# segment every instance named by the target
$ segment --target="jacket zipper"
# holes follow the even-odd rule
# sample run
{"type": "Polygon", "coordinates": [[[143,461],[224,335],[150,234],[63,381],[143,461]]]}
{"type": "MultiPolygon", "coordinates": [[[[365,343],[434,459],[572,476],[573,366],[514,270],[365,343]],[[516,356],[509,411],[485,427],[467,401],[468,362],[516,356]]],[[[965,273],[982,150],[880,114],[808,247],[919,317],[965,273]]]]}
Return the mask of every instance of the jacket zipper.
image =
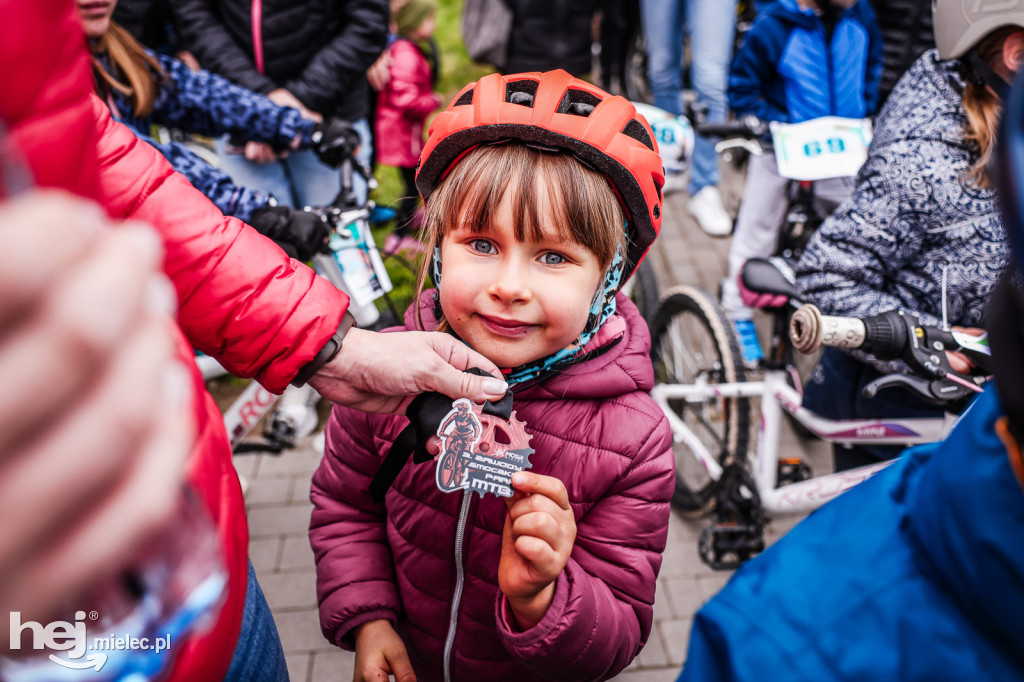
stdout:
{"type": "Polygon", "coordinates": [[[251,26],[253,42],[253,49],[255,65],[257,70],[260,74],[264,74],[264,58],[262,40],[262,0],[253,0],[251,7],[251,26]]]}
{"type": "Polygon", "coordinates": [[[456,531],[455,543],[456,583],[451,605],[449,623],[444,650],[444,676],[445,682],[451,682],[451,658],[455,635],[459,608],[465,580],[463,561],[463,550],[465,531],[469,510],[472,500],[472,493],[464,491],[460,508],[458,524],[456,531]]]}

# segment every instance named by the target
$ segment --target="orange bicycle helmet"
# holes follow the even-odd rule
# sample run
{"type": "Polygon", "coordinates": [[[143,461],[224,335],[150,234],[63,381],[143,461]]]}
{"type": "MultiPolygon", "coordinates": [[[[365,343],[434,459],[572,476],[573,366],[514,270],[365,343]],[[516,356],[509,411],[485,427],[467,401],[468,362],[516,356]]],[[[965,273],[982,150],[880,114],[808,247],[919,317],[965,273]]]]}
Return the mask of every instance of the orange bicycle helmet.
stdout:
{"type": "Polygon", "coordinates": [[[466,86],[445,110],[434,119],[416,174],[416,185],[425,202],[459,159],[472,149],[482,144],[513,140],[546,150],[568,152],[586,165],[604,174],[616,192],[628,215],[628,245],[625,271],[628,277],[641,261],[661,229],[664,170],[652,130],[647,122],[624,97],[610,95],[594,85],[575,78],[562,69],[548,72],[508,75],[492,74],[466,86]]]}

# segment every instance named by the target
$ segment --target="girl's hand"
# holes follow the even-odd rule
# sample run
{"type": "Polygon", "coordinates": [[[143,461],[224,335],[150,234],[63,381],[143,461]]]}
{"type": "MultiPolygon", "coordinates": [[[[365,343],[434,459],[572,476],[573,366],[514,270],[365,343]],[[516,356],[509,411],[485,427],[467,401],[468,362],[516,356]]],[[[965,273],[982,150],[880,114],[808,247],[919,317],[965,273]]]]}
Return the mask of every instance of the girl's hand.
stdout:
{"type": "MultiPolygon", "coordinates": [[[[253,141],[249,141],[245,143],[244,152],[244,156],[248,161],[261,164],[265,164],[275,161],[279,158],[278,155],[269,144],[253,141]]],[[[282,154],[280,158],[284,158],[288,154],[282,154]]]]}
{"type": "Polygon", "coordinates": [[[554,596],[554,582],[566,565],[575,541],[577,527],[564,484],[558,478],[525,472],[518,472],[511,477],[516,494],[507,502],[510,510],[505,522],[501,555],[498,572],[499,587],[507,598],[521,630],[525,631],[535,625],[543,618],[554,596]]]}
{"type": "Polygon", "coordinates": [[[360,625],[356,633],[355,652],[356,653],[354,682],[388,682],[389,675],[394,675],[396,682],[415,682],[416,677],[411,665],[405,645],[388,620],[376,620],[360,625]]]}

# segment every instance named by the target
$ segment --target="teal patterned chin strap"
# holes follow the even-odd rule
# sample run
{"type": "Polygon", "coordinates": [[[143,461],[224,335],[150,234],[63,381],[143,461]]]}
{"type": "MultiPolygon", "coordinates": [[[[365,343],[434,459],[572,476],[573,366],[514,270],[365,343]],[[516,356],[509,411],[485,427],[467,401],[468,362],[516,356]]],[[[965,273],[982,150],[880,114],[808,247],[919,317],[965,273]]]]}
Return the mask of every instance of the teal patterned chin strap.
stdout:
{"type": "MultiPolygon", "coordinates": [[[[511,369],[505,376],[506,381],[511,385],[519,384],[536,378],[561,366],[570,364],[580,353],[601,327],[616,311],[615,297],[620,287],[625,264],[623,249],[619,248],[604,275],[603,284],[595,293],[586,325],[580,336],[568,346],[546,357],[511,369]]],[[[434,299],[436,311],[440,317],[439,291],[440,287],[441,265],[440,249],[435,247],[433,255],[432,270],[436,288],[434,299]]]]}

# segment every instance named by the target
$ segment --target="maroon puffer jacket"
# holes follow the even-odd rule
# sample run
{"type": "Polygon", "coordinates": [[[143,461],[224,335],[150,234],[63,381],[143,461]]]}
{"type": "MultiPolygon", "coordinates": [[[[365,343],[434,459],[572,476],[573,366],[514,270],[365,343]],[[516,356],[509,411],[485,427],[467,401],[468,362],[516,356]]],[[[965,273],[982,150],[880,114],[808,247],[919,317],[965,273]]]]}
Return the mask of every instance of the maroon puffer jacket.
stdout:
{"type": "MultiPolygon", "coordinates": [[[[524,633],[516,632],[496,578],[507,506],[501,497],[469,495],[440,493],[434,482],[434,462],[405,466],[383,504],[372,503],[366,488],[407,419],[369,415],[336,407],[327,426],[328,451],[313,479],[311,541],[316,556],[321,625],[327,639],[345,648],[353,648],[352,628],[370,620],[387,619],[395,624],[407,647],[420,682],[442,679],[446,640],[451,643],[451,680],[605,680],[625,668],[641,649],[651,630],[656,579],[666,541],[674,468],[670,431],[665,417],[647,394],[653,383],[647,328],[631,302],[620,294],[617,315],[610,319],[587,348],[608,347],[605,353],[516,394],[513,406],[533,437],[532,471],[563,480],[578,524],[578,534],[569,562],[556,583],[554,602],[541,622],[524,633]],[[458,604],[455,628],[449,628],[452,604],[458,604]],[[463,527],[462,563],[456,554],[463,527]]],[[[406,326],[415,328],[410,313],[406,313],[406,326]]]]}

